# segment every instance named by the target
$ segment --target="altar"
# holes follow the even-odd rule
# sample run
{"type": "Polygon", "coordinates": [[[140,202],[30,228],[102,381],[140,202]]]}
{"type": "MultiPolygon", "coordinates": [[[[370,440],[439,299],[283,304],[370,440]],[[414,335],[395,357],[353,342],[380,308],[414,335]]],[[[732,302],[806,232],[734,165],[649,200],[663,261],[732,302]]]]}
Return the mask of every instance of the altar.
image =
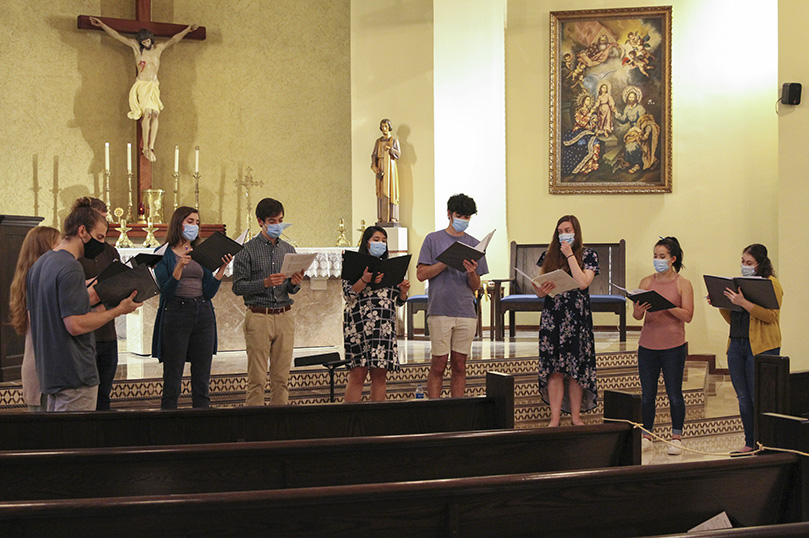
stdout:
{"type": "MultiPolygon", "coordinates": [[[[335,347],[342,353],[343,336],[342,323],[343,301],[341,279],[343,248],[296,248],[298,253],[317,253],[316,258],[306,273],[299,292],[291,296],[294,301],[293,311],[295,318],[295,347],[335,347]]],[[[242,298],[232,292],[232,274],[230,266],[226,272],[219,291],[213,300],[217,323],[218,351],[237,351],[245,349],[243,326],[245,308],[242,298]]],[[[147,301],[142,307],[126,316],[127,352],[148,356],[151,352],[153,329],[159,303],[159,296],[147,301]]],[[[140,252],[150,252],[154,249],[130,248],[119,250],[122,260],[126,261],[140,252]]]]}

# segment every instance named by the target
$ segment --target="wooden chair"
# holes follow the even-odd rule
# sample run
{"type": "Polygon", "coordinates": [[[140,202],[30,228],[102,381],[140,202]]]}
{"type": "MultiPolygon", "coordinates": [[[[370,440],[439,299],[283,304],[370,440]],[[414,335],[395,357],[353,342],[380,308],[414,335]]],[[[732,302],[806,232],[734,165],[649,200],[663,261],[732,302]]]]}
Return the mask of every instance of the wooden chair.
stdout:
{"type": "MultiPolygon", "coordinates": [[[[536,296],[529,280],[515,272],[515,267],[530,275],[538,274],[537,262],[544,251],[548,248],[548,244],[518,244],[511,242],[509,279],[493,279],[494,286],[491,296],[492,303],[491,312],[491,340],[504,340],[505,313],[509,314],[509,333],[512,338],[516,335],[515,312],[537,312],[542,310],[544,300],[536,296]],[[504,283],[509,283],[509,293],[505,294],[504,283]]],[[[594,279],[589,289],[592,312],[611,312],[619,315],[619,325],[620,341],[626,341],[626,298],[621,294],[611,294],[618,291],[611,288],[614,284],[625,288],[625,242],[622,238],[619,243],[587,243],[586,247],[591,248],[598,256],[600,272],[594,279]]]]}

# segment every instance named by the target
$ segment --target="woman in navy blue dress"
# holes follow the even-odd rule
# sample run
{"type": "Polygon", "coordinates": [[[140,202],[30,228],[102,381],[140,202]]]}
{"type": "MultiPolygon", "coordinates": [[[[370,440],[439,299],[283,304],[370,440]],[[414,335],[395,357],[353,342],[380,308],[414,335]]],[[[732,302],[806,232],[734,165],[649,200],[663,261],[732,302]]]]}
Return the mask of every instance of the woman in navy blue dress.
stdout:
{"type": "Polygon", "coordinates": [[[599,269],[597,254],[593,250],[583,247],[581,229],[578,219],[572,215],[565,215],[558,220],[550,246],[537,262],[543,274],[560,269],[568,273],[579,284],[578,288],[553,295],[553,282],[545,282],[540,286],[534,285],[537,295],[544,298],[539,334],[539,384],[541,397],[551,406],[551,416],[549,426],[559,426],[561,411],[570,413],[573,425],[583,425],[579,412],[594,409],[597,395],[596,366],[592,314],[588,289],[599,269]]]}

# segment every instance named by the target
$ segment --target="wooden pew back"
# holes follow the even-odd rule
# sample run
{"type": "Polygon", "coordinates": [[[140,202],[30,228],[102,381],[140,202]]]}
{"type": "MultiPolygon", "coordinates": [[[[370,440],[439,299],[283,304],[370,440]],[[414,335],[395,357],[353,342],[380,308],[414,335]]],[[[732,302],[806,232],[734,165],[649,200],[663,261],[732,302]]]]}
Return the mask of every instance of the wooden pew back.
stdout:
{"type": "Polygon", "coordinates": [[[244,407],[225,409],[158,411],[124,411],[30,414],[0,414],[0,450],[169,445],[388,435],[513,428],[514,422],[514,381],[511,375],[489,372],[487,376],[487,396],[483,397],[353,404],[270,407],[244,407]]]}
{"type": "Polygon", "coordinates": [[[203,535],[242,538],[273,535],[289,537],[329,536],[336,537],[375,536],[398,537],[427,536],[637,536],[685,531],[723,510],[746,526],[797,522],[806,498],[801,496],[800,464],[796,455],[775,455],[670,465],[640,466],[561,473],[527,474],[444,480],[261,491],[85,500],[0,503],[0,536],[41,536],[58,533],[72,535],[99,536],[114,528],[117,537],[203,535]]]}

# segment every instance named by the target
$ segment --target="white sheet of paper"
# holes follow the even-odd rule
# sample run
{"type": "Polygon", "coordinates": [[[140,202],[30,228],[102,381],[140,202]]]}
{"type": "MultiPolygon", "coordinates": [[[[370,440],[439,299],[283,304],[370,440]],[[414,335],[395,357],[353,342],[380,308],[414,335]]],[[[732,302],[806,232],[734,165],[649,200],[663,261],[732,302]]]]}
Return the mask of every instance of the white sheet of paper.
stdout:
{"type": "Polygon", "coordinates": [[[284,256],[283,264],[280,272],[288,277],[302,270],[307,270],[314,260],[318,253],[289,253],[284,256]]]}
{"type": "Polygon", "coordinates": [[[725,511],[700,524],[687,531],[688,533],[695,532],[712,530],[727,529],[732,528],[732,525],[725,511]]]}
{"type": "Polygon", "coordinates": [[[549,281],[554,283],[555,285],[554,289],[549,294],[551,297],[580,287],[579,283],[563,270],[559,269],[548,273],[542,274],[534,278],[533,281],[537,286],[541,286],[545,282],[549,281]]]}
{"type": "Polygon", "coordinates": [[[166,243],[153,253],[155,254],[160,255],[165,255],[166,252],[168,248],[168,243],[166,243]]]}
{"type": "Polygon", "coordinates": [[[492,237],[496,230],[495,229],[482,239],[474,248],[481,252],[485,252],[486,249],[492,237]]]}
{"type": "Polygon", "coordinates": [[[235,242],[243,246],[245,241],[248,230],[245,230],[242,234],[235,239],[235,242]]]}

